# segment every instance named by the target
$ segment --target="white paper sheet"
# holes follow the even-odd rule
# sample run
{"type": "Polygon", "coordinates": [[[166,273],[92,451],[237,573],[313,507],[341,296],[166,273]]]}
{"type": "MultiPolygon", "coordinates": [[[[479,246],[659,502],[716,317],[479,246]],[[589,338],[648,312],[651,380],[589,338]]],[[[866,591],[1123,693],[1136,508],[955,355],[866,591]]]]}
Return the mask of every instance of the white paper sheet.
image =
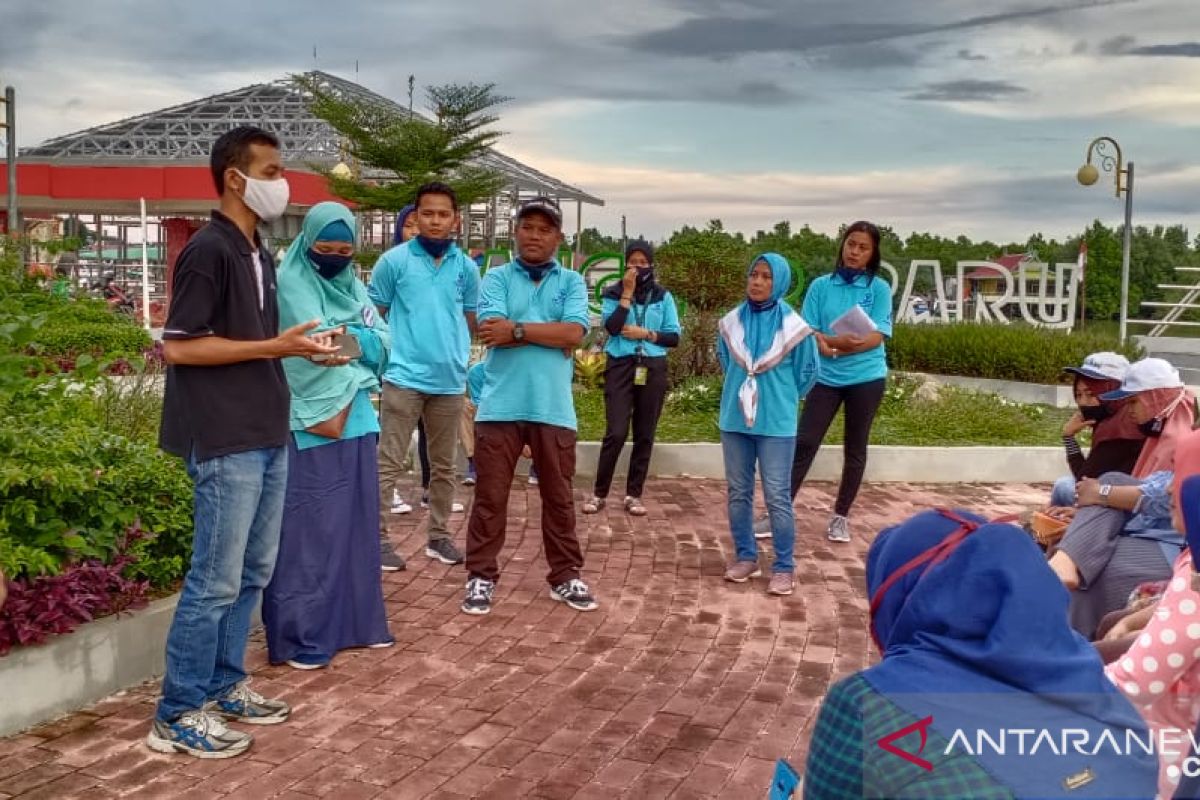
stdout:
{"type": "Polygon", "coordinates": [[[856,304],[849,310],[832,323],[831,327],[835,335],[849,335],[862,337],[877,331],[877,327],[868,315],[863,311],[862,307],[856,304]]]}

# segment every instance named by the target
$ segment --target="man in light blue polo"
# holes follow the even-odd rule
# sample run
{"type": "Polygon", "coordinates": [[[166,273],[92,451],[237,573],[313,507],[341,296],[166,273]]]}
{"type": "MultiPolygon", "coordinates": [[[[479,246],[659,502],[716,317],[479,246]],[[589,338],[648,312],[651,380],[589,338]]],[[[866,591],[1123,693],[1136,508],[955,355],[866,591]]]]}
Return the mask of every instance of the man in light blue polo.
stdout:
{"type": "Polygon", "coordinates": [[[517,461],[524,447],[529,446],[538,476],[542,507],[542,529],[551,598],[582,612],[598,607],[580,573],[584,561],[577,537],[572,481],[575,468],[576,418],[571,387],[574,367],[573,350],[581,344],[590,324],[583,275],[560,266],[554,257],[562,237],[562,214],[554,200],[540,197],[524,203],[518,210],[514,237],[518,254],[514,261],[489,271],[483,279],[479,307],[479,338],[489,347],[481,402],[475,421],[475,459],[478,476],[467,539],[466,567],[469,575],[462,611],[469,614],[489,614],[499,572],[498,557],[505,540],[508,500],[517,461]]]}
{"type": "Polygon", "coordinates": [[[373,270],[368,293],[391,326],[392,353],[383,381],[379,454],[381,548],[384,570],[404,569],[404,562],[387,541],[387,515],[396,483],[400,480],[413,432],[419,418],[424,423],[431,466],[429,493],[430,517],[426,555],[447,564],[462,563],[463,557],[452,541],[446,526],[454,498],[457,433],[462,410],[471,338],[474,332],[479,283],[478,266],[452,239],[461,221],[456,195],[449,185],[429,182],[417,191],[415,214],[419,235],[383,254],[373,270]]]}

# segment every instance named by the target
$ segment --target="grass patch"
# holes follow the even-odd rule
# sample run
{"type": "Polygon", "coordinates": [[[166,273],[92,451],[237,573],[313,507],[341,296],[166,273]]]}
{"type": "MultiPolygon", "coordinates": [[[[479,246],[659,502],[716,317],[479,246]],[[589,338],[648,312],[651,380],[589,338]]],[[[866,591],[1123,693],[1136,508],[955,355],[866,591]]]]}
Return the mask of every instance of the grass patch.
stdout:
{"type": "MultiPolygon", "coordinates": [[[[1021,404],[993,394],[983,394],[951,387],[939,387],[937,400],[933,402],[915,397],[919,382],[913,379],[892,377],[872,430],[871,443],[879,445],[932,446],[1052,446],[1061,443],[1061,428],[1073,411],[1046,406],[1021,404]]],[[[719,442],[717,419],[721,383],[719,379],[692,379],[673,391],[669,397],[658,430],[657,441],[662,443],[719,442]]],[[[603,393],[600,389],[581,390],[575,394],[580,440],[597,441],[603,437],[605,425],[603,393]]],[[[843,411],[839,413],[825,440],[826,444],[840,444],[843,439],[843,411]]]]}

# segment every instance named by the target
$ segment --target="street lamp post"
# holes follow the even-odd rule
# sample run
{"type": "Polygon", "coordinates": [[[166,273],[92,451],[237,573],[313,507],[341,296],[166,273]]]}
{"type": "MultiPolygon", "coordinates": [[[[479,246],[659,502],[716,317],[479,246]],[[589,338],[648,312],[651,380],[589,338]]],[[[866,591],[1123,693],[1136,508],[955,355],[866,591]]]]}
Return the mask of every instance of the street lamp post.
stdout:
{"type": "Polygon", "coordinates": [[[1094,139],[1088,146],[1085,164],[1078,170],[1077,179],[1081,185],[1089,186],[1096,183],[1101,170],[1114,173],[1116,193],[1118,199],[1124,192],[1125,198],[1120,304],[1119,338],[1121,343],[1125,343],[1127,330],[1129,277],[1132,235],[1132,198],[1134,175],[1134,165],[1131,161],[1123,166],[1122,152],[1118,143],[1111,137],[1104,136],[1094,139]],[[1098,158],[1100,170],[1092,162],[1094,152],[1098,158]],[[1109,144],[1115,152],[1115,156],[1108,152],[1109,144]]]}

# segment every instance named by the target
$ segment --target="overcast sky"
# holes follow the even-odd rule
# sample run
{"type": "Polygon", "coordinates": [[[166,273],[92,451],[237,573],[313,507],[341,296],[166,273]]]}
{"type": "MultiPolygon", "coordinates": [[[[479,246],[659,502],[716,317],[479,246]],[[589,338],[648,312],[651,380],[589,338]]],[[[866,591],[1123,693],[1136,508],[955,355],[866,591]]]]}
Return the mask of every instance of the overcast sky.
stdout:
{"type": "Polygon", "coordinates": [[[319,68],[355,80],[387,96],[404,99],[408,74],[420,84],[493,80],[513,101],[503,109],[501,150],[607,200],[605,209],[585,209],[585,222],[614,233],[625,213],[631,232],[659,238],[685,223],[701,225],[714,216],[749,234],[783,219],[833,233],[839,223],[866,217],[906,233],[915,229],[997,240],[1075,234],[1097,217],[1113,223],[1122,216],[1109,176],[1087,190],[1074,182],[1088,142],[1100,134],[1115,136],[1136,166],[1135,223],[1181,223],[1200,233],[1200,7],[1198,0],[560,0],[551,3],[526,0],[359,0],[350,2],[209,0],[184,5],[145,0],[0,0],[0,82],[19,89],[19,145],[27,146],[64,133],[312,68],[314,45],[319,68]]]}

